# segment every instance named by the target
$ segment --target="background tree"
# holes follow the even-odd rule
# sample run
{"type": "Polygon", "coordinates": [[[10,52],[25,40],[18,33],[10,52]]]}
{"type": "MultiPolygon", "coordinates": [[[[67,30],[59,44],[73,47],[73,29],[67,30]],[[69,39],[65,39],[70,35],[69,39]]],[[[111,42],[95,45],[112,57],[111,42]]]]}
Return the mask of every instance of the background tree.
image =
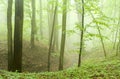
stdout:
{"type": "Polygon", "coordinates": [[[53,44],[52,49],[53,47],[53,52],[59,51],[59,35],[58,22],[58,12],[56,12],[55,27],[54,30],[54,35],[53,44]]]}
{"type": "Polygon", "coordinates": [[[36,12],[35,1],[37,0],[32,0],[32,4],[31,2],[32,8],[32,13],[31,26],[31,48],[34,48],[35,44],[35,40],[36,28],[36,12]]]}
{"type": "Polygon", "coordinates": [[[52,49],[53,37],[55,25],[55,21],[57,9],[57,0],[56,0],[56,4],[54,12],[53,21],[52,28],[50,41],[48,54],[48,71],[50,71],[50,67],[51,63],[50,60],[51,62],[51,54],[52,50],[51,52],[52,49]]]}
{"type": "Polygon", "coordinates": [[[42,4],[42,0],[38,0],[40,1],[40,35],[42,40],[43,38],[43,23],[42,19],[43,17],[42,4]]]}
{"type": "Polygon", "coordinates": [[[66,35],[66,25],[67,11],[67,0],[63,0],[63,8],[62,21],[62,33],[61,42],[60,53],[59,66],[59,70],[63,70],[64,56],[65,43],[66,35]]]}
{"type": "Polygon", "coordinates": [[[49,44],[50,42],[52,29],[51,27],[52,27],[54,12],[54,7],[55,5],[53,0],[47,0],[48,2],[47,7],[48,19],[48,28],[49,34],[48,32],[49,36],[49,44]]]}
{"type": "Polygon", "coordinates": [[[8,4],[7,13],[7,26],[8,32],[7,36],[8,42],[8,70],[11,71],[12,71],[13,66],[12,68],[13,64],[13,57],[12,44],[12,6],[13,0],[8,0],[8,4]]]}

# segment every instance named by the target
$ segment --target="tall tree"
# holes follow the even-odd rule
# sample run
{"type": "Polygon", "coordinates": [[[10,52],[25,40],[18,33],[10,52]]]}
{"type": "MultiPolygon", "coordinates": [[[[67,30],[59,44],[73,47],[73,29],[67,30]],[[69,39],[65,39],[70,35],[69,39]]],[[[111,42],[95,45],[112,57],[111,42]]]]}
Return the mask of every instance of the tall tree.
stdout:
{"type": "Polygon", "coordinates": [[[79,68],[81,65],[81,56],[83,48],[83,43],[84,31],[84,0],[80,0],[82,1],[82,26],[80,38],[80,49],[79,53],[78,66],[79,68]]]}
{"type": "Polygon", "coordinates": [[[58,12],[56,12],[55,24],[54,33],[53,46],[52,45],[53,51],[54,52],[59,50],[58,40],[59,38],[59,34],[58,23],[58,12]]]}
{"type": "Polygon", "coordinates": [[[43,28],[42,21],[43,23],[42,18],[43,14],[42,7],[42,0],[40,0],[40,31],[41,39],[43,39],[43,28]]]}
{"type": "Polygon", "coordinates": [[[37,0],[32,0],[32,4],[31,2],[32,8],[32,13],[31,26],[31,47],[32,49],[35,45],[35,40],[36,28],[36,12],[35,1],[37,0]]]}
{"type": "Polygon", "coordinates": [[[53,19],[52,28],[50,40],[49,46],[48,57],[48,71],[50,71],[50,67],[51,63],[50,64],[51,58],[51,51],[52,49],[53,37],[55,25],[55,18],[56,20],[55,16],[56,18],[57,6],[57,1],[59,0],[56,0],[56,6],[55,7],[53,19]]]}
{"type": "Polygon", "coordinates": [[[8,0],[8,4],[7,13],[7,26],[8,32],[7,36],[8,40],[8,70],[11,71],[12,71],[13,61],[13,57],[12,44],[12,6],[13,0],[8,0]]]}
{"type": "Polygon", "coordinates": [[[119,39],[119,40],[116,47],[116,56],[118,56],[120,51],[120,29],[118,29],[119,31],[119,37],[118,35],[119,39]]]}
{"type": "MultiPolygon", "coordinates": [[[[53,52],[58,51],[58,38],[59,36],[58,31],[59,33],[58,28],[58,11],[57,13],[58,7],[56,11],[55,21],[55,25],[53,38],[55,39],[53,39],[52,50],[53,52]]],[[[56,5],[57,7],[59,6],[57,5],[56,5]]],[[[57,3],[58,5],[58,0],[57,3]]]]}
{"type": "Polygon", "coordinates": [[[16,70],[19,72],[23,71],[22,70],[22,44],[23,30],[23,0],[15,0],[15,22],[14,37],[14,61],[13,59],[14,63],[14,67],[13,71],[17,71],[16,70]]]}
{"type": "MultiPolygon", "coordinates": [[[[107,56],[104,43],[103,39],[100,28],[98,24],[99,23],[96,23],[97,29],[100,36],[100,38],[102,46],[104,53],[105,59],[107,56]]],[[[90,10],[90,14],[93,20],[97,22],[94,16],[91,12],[90,10]]]]}
{"type": "Polygon", "coordinates": [[[48,1],[48,5],[47,8],[48,6],[47,12],[48,10],[47,14],[48,12],[48,25],[49,37],[49,44],[50,42],[51,34],[51,30],[53,29],[51,29],[53,21],[53,18],[54,14],[53,16],[54,12],[54,1],[51,5],[51,1],[53,0],[46,0],[48,1]]]}
{"type": "MultiPolygon", "coordinates": [[[[119,40],[116,47],[116,56],[118,56],[120,51],[120,27],[119,28],[120,24],[120,11],[118,16],[119,16],[117,27],[116,30],[116,34],[115,39],[116,37],[115,41],[116,43],[117,39],[118,38],[119,38],[118,41],[119,40]]],[[[119,12],[120,10],[120,5],[119,7],[119,12]]]]}
{"type": "Polygon", "coordinates": [[[59,70],[63,70],[64,56],[65,43],[66,35],[66,25],[67,11],[67,0],[63,0],[63,8],[62,21],[62,30],[61,43],[60,53],[59,66],[59,70]]]}

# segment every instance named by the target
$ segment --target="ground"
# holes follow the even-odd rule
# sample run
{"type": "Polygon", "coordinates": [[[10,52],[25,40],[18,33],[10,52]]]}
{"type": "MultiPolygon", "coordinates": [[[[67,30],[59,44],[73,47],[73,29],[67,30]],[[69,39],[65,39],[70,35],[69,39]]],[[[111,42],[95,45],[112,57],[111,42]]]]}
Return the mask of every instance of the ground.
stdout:
{"type": "Polygon", "coordinates": [[[100,61],[99,62],[95,60],[95,62],[90,62],[82,65],[80,68],[76,67],[72,67],[68,69],[62,70],[64,71],[48,72],[32,73],[27,72],[21,73],[13,72],[1,71],[0,69],[0,79],[120,79],[120,58],[118,57],[112,57],[110,58],[104,59],[100,61]]]}
{"type": "MultiPolygon", "coordinates": [[[[30,43],[26,41],[24,41],[23,44],[23,60],[22,64],[23,62],[22,69],[23,67],[23,72],[38,72],[47,71],[47,66],[48,50],[48,46],[42,43],[38,42],[36,42],[35,47],[36,48],[31,49],[30,47],[30,43]]],[[[0,69],[3,70],[7,70],[7,58],[8,60],[7,53],[7,42],[2,42],[4,41],[0,42],[0,69]]],[[[59,56],[57,55],[57,51],[56,53],[52,53],[51,64],[51,71],[55,71],[58,70],[58,66],[59,62],[58,64],[59,60],[59,56]]],[[[64,68],[68,68],[71,64],[70,62],[69,64],[67,57],[65,57],[65,61],[66,63],[64,64],[64,68]]]]}

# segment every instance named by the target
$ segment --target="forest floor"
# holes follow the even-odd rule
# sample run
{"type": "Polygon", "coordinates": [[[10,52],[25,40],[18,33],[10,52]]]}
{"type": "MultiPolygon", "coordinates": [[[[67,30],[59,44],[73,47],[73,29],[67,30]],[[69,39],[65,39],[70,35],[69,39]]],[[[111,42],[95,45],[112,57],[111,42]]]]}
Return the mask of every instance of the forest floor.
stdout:
{"type": "Polygon", "coordinates": [[[120,79],[120,58],[118,57],[110,57],[112,58],[103,59],[103,60],[98,62],[98,61],[95,60],[95,62],[91,62],[84,64],[79,68],[76,67],[72,67],[68,69],[66,69],[62,71],[50,72],[34,73],[27,73],[29,72],[25,73],[26,72],[20,73],[14,72],[0,71],[0,79],[120,79]]]}
{"type": "MultiPolygon", "coordinates": [[[[30,47],[30,43],[25,41],[24,40],[23,47],[23,55],[22,62],[23,60],[22,65],[23,63],[22,68],[23,72],[40,72],[47,71],[47,66],[48,58],[47,60],[48,56],[48,47],[44,44],[38,42],[37,41],[35,46],[32,50],[30,47]]],[[[7,58],[8,60],[7,51],[7,42],[0,42],[0,70],[7,70],[7,58]]],[[[56,53],[52,53],[51,60],[51,71],[54,71],[58,70],[59,58],[58,54],[56,53]]],[[[71,64],[72,63],[68,62],[68,58],[66,57],[65,56],[65,61],[64,68],[68,68],[71,64]]]]}

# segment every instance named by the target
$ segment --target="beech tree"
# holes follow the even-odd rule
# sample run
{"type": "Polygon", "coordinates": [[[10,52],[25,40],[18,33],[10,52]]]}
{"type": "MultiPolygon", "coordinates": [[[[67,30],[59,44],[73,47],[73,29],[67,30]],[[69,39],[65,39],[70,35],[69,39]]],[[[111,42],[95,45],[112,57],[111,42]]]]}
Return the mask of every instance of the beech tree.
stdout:
{"type": "Polygon", "coordinates": [[[80,49],[79,53],[78,66],[79,68],[81,65],[81,56],[83,48],[83,43],[84,31],[84,0],[81,0],[82,4],[82,25],[80,26],[82,26],[80,38],[80,49]]]}
{"type": "Polygon", "coordinates": [[[66,25],[67,11],[67,0],[63,0],[63,7],[62,20],[62,32],[61,43],[60,52],[59,65],[59,70],[63,70],[64,56],[65,43],[66,35],[66,25]]]}
{"type": "Polygon", "coordinates": [[[40,36],[42,40],[43,38],[43,22],[42,24],[43,20],[42,22],[43,17],[42,4],[42,0],[38,0],[40,1],[40,36]]]}
{"type": "Polygon", "coordinates": [[[23,71],[22,70],[22,44],[23,30],[23,11],[24,13],[23,8],[23,0],[15,0],[15,22],[14,37],[14,56],[13,61],[14,65],[12,66],[14,66],[13,71],[17,71],[16,70],[19,72],[23,71]]]}
{"type": "Polygon", "coordinates": [[[12,44],[12,6],[13,0],[8,0],[7,14],[7,28],[8,32],[7,36],[8,42],[8,70],[11,71],[12,71],[13,61],[13,57],[12,44]]]}
{"type": "Polygon", "coordinates": [[[36,9],[35,4],[36,0],[32,0],[32,4],[31,2],[32,8],[32,13],[31,26],[31,48],[34,48],[35,44],[35,40],[36,28],[36,9]]]}
{"type": "Polygon", "coordinates": [[[52,50],[51,52],[52,49],[53,37],[55,26],[55,22],[57,9],[57,0],[56,1],[56,6],[55,7],[53,19],[52,28],[50,39],[49,47],[48,54],[48,71],[50,71],[51,61],[50,63],[51,59],[51,54],[52,50]]]}

